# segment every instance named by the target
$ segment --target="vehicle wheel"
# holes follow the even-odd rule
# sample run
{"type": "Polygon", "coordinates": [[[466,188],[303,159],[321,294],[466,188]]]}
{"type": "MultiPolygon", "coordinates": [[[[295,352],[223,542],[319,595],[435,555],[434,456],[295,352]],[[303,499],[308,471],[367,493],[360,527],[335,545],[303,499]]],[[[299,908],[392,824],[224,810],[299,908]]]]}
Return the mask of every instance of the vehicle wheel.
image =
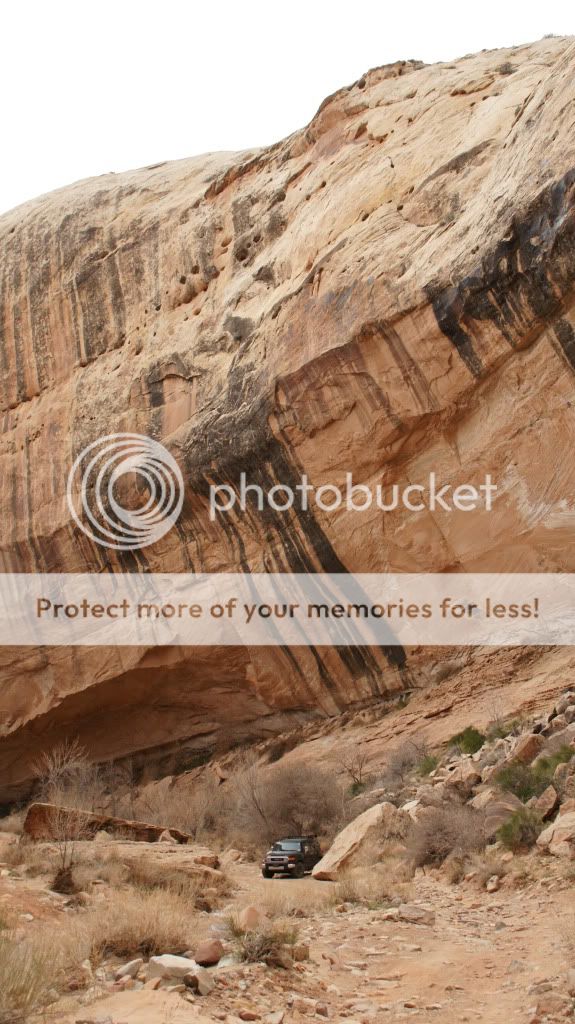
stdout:
{"type": "Polygon", "coordinates": [[[305,871],[303,864],[296,864],[293,873],[293,877],[300,879],[304,877],[305,871]]]}
{"type": "Polygon", "coordinates": [[[268,879],[273,877],[273,872],[272,872],[266,868],[262,868],[262,874],[264,878],[268,878],[268,879]]]}

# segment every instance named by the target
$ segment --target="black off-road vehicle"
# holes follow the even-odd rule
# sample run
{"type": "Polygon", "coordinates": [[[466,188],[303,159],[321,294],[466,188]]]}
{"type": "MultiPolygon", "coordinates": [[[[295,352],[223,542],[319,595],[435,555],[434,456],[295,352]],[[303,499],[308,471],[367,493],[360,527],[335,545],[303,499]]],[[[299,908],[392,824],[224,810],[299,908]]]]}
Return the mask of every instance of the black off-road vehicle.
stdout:
{"type": "Polygon", "coordinates": [[[277,874],[288,875],[297,878],[302,878],[306,872],[310,872],[322,855],[319,844],[315,836],[311,835],[287,837],[276,842],[266,854],[262,867],[262,873],[265,878],[270,878],[277,874]]]}

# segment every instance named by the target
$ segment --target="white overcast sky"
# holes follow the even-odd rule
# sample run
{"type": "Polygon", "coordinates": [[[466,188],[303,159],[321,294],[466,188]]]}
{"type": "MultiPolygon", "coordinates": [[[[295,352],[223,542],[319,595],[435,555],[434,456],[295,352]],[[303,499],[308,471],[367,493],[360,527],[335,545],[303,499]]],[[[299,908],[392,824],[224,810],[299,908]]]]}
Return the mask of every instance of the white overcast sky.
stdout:
{"type": "Polygon", "coordinates": [[[458,0],[290,0],[282,3],[260,0],[106,0],[5,0],[0,9],[2,41],[0,64],[2,156],[0,162],[0,213],[37,195],[85,177],[215,150],[242,149],[272,143],[307,123],[326,94],[353,81],[371,67],[401,59],[448,60],[477,50],[530,42],[548,33],[575,34],[575,4],[561,0],[481,0],[480,4],[458,0]]]}

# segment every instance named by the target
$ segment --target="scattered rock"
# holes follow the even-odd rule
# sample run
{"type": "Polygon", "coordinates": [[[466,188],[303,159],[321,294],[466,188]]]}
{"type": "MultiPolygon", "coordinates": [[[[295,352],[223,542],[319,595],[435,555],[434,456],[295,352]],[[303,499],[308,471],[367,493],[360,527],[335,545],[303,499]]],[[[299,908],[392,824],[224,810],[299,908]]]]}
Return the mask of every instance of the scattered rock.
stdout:
{"type": "Polygon", "coordinates": [[[541,849],[547,850],[551,855],[572,859],[575,855],[575,811],[570,811],[558,816],[539,836],[537,840],[537,846],[541,849]]]}
{"type": "Polygon", "coordinates": [[[575,705],[575,693],[571,691],[568,691],[559,698],[555,705],[555,709],[558,715],[564,714],[565,712],[570,706],[575,705]]]}
{"type": "Polygon", "coordinates": [[[566,980],[566,988],[569,995],[575,997],[575,969],[572,968],[567,971],[566,980]]]}
{"type": "Polygon", "coordinates": [[[536,1008],[536,1013],[546,1015],[560,1013],[566,1009],[569,1004],[568,997],[556,993],[550,992],[545,994],[538,1000],[536,1008]]]}
{"type": "Polygon", "coordinates": [[[215,980],[213,974],[202,967],[196,966],[184,975],[182,979],[185,985],[200,996],[208,996],[215,986],[215,980]]]}
{"type": "Polygon", "coordinates": [[[457,762],[444,781],[447,792],[454,791],[460,796],[465,799],[469,797],[474,789],[481,781],[481,775],[476,764],[469,758],[463,758],[457,762]]]}
{"type": "Polygon", "coordinates": [[[544,820],[550,817],[555,811],[559,804],[559,797],[556,790],[553,785],[549,785],[539,797],[537,797],[533,805],[535,810],[541,817],[544,820]]]}
{"type": "Polygon", "coordinates": [[[227,864],[236,863],[243,863],[245,859],[244,854],[240,851],[236,849],[232,848],[224,852],[220,858],[223,865],[227,864]]]}
{"type": "Polygon", "coordinates": [[[242,909],[237,916],[238,923],[241,928],[245,930],[254,930],[268,922],[268,916],[256,906],[250,905],[242,909]]]}
{"type": "Polygon", "coordinates": [[[146,980],[158,977],[162,979],[180,979],[199,968],[195,961],[185,957],[169,954],[163,954],[163,955],[151,957],[146,967],[146,980]]]}
{"type": "Polygon", "coordinates": [[[203,967],[216,965],[221,959],[225,951],[222,943],[219,939],[215,938],[201,943],[196,950],[194,955],[194,959],[196,963],[203,967]]]}
{"type": "Polygon", "coordinates": [[[398,914],[398,919],[402,921],[415,924],[432,925],[435,923],[435,912],[429,908],[413,904],[402,904],[397,908],[398,914]]]}
{"type": "Polygon", "coordinates": [[[526,764],[530,764],[542,750],[545,744],[545,738],[539,734],[529,733],[519,737],[513,749],[511,756],[509,760],[513,762],[520,762],[526,764]]]}
{"type": "Polygon", "coordinates": [[[484,812],[484,828],[487,838],[493,838],[499,829],[515,812],[523,806],[520,800],[513,793],[503,792],[493,787],[488,787],[476,795],[470,802],[472,807],[484,812]]]}
{"type": "Polygon", "coordinates": [[[117,969],[115,976],[117,981],[125,977],[129,978],[135,978],[140,970],[143,966],[144,962],[142,958],[138,958],[129,962],[117,969]]]}
{"type": "Polygon", "coordinates": [[[376,854],[375,846],[384,841],[387,836],[402,834],[410,817],[390,803],[385,802],[375,805],[362,813],[337,835],[332,845],[325,855],[314,867],[312,873],[313,877],[319,880],[335,880],[342,870],[349,868],[360,859],[361,855],[367,852],[369,844],[374,843],[374,858],[376,854]]]}
{"type": "Polygon", "coordinates": [[[174,845],[178,845],[178,840],[173,836],[169,830],[165,829],[160,835],[158,838],[158,842],[171,844],[174,845]]]}

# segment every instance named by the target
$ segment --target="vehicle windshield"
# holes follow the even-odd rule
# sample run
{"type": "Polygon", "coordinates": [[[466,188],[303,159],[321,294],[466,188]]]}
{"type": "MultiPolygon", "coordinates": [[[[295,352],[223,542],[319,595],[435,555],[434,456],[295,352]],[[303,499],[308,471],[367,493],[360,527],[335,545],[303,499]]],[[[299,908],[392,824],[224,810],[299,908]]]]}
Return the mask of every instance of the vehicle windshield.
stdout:
{"type": "Polygon", "coordinates": [[[273,847],[274,850],[290,851],[300,851],[301,847],[300,842],[294,841],[282,841],[274,844],[273,847]]]}

